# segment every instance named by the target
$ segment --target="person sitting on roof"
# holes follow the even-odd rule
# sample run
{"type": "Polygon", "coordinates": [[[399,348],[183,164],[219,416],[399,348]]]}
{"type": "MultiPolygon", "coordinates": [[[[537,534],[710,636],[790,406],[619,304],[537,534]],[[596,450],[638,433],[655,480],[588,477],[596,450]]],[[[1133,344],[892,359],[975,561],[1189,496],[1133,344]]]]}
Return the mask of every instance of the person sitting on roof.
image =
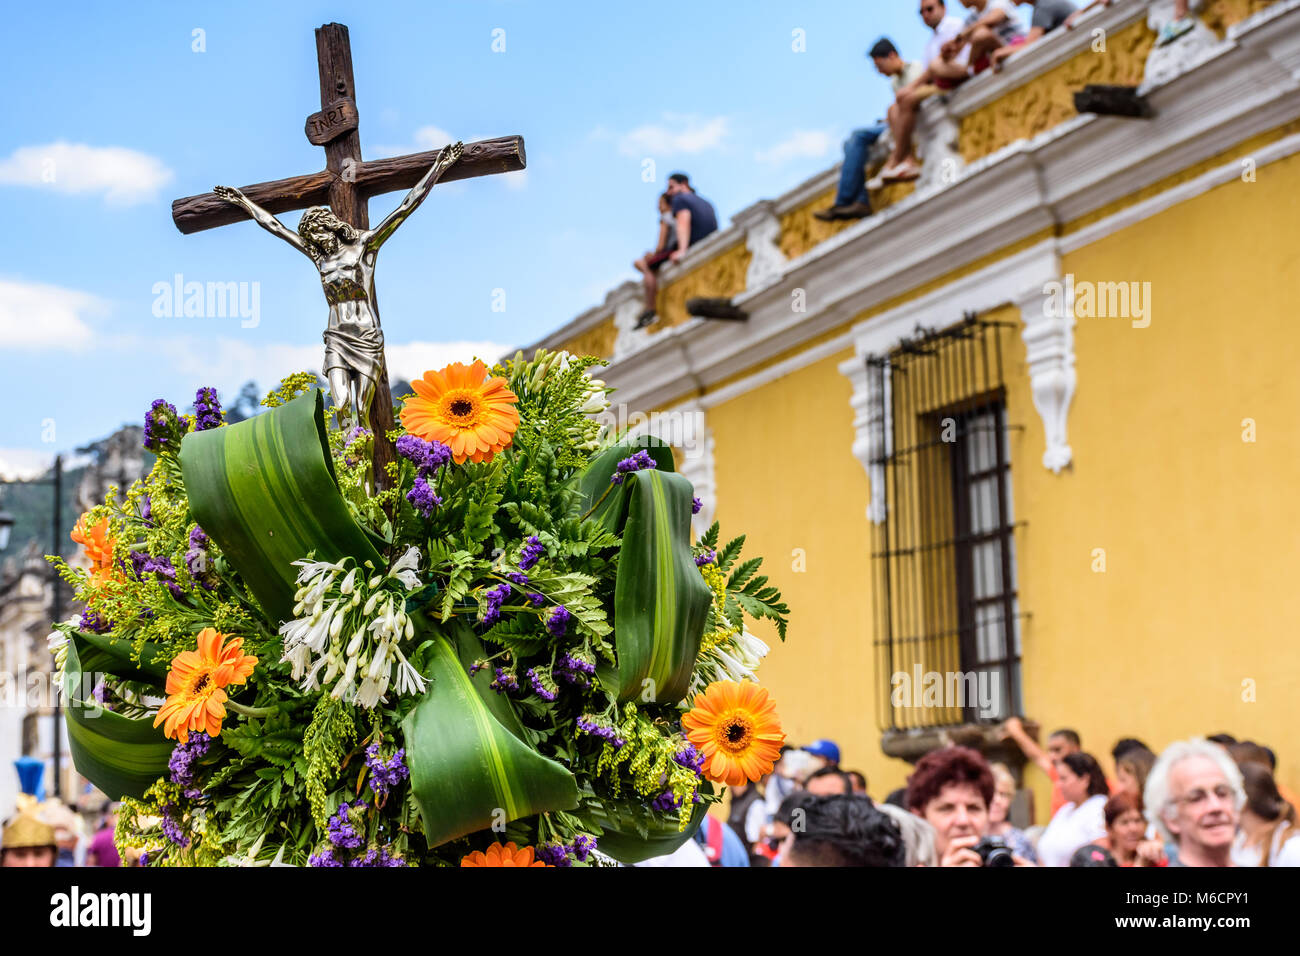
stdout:
{"type": "Polygon", "coordinates": [[[1036,42],[1045,35],[1065,25],[1078,10],[1072,0],[1016,0],[1017,4],[1033,6],[1030,28],[1022,43],[1014,46],[1005,46],[993,51],[990,58],[993,70],[998,72],[1006,59],[1019,50],[1036,42]]]}

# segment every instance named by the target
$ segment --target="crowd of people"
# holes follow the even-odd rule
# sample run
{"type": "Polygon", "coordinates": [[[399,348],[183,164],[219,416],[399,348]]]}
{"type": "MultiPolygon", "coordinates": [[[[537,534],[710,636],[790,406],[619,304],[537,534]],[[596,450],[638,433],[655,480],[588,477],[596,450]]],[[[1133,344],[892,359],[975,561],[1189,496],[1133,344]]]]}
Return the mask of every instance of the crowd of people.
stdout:
{"type": "Polygon", "coordinates": [[[1010,817],[1019,792],[1014,770],[967,746],[945,746],[920,757],[905,785],[874,802],[862,773],[841,768],[839,748],[828,739],[785,751],[772,773],[759,783],[731,789],[728,819],[707,818],[694,840],[671,858],[673,865],[754,866],[830,866],[1261,867],[1300,866],[1300,837],[1295,798],[1275,780],[1276,757],[1268,747],[1222,734],[1174,742],[1158,755],[1141,741],[1126,737],[1112,747],[1110,778],[1095,755],[1083,751],[1079,734],[1067,728],[1052,732],[1043,748],[1014,717],[1001,726],[1002,739],[1022,751],[1027,774],[1036,768],[1047,775],[1053,789],[1046,825],[1017,827],[1010,817]]]}
{"type": "MultiPolygon", "coordinates": [[[[814,212],[815,218],[825,221],[862,219],[873,214],[870,192],[891,183],[913,181],[922,175],[914,135],[921,106],[929,97],[949,92],[985,71],[999,71],[1010,57],[1056,31],[1072,29],[1086,13],[1124,0],[954,0],[952,12],[946,0],[920,0],[919,13],[930,34],[917,59],[906,59],[890,38],[880,38],[867,53],[879,73],[890,81],[893,100],[884,119],[870,126],[853,130],[844,142],[840,180],[832,206],[814,212]],[[887,160],[870,181],[866,174],[871,149],[887,132],[893,144],[887,160]]],[[[658,234],[655,246],[633,263],[642,276],[645,304],[636,328],[645,328],[656,321],[657,274],[664,263],[678,261],[690,247],[719,228],[713,206],[694,191],[685,173],[673,173],[658,200],[658,234]]],[[[1163,26],[1155,42],[1159,46],[1170,45],[1195,27],[1188,0],[1176,0],[1174,19],[1163,26]]]]}
{"type": "Polygon", "coordinates": [[[0,867],[112,867],[136,865],[136,859],[122,860],[114,844],[117,807],[113,804],[107,804],[87,814],[81,813],[62,801],[53,798],[38,802],[33,799],[22,802],[0,831],[0,867]]]}
{"type": "MultiPolygon", "coordinates": [[[[878,73],[889,79],[894,99],[884,120],[852,132],[845,142],[841,179],[832,205],[813,214],[823,221],[861,219],[873,214],[869,193],[891,183],[916,180],[922,173],[913,137],[921,105],[927,98],[951,91],[983,71],[999,71],[1008,58],[1055,31],[1072,29],[1086,12],[1124,0],[1091,0],[1080,5],[1073,0],[955,0],[964,16],[950,10],[945,0],[920,0],[920,16],[931,33],[918,59],[906,59],[888,37],[878,40],[868,52],[878,73]],[[892,140],[892,151],[877,175],[868,182],[865,168],[872,145],[888,132],[892,140]],[[1021,6],[1032,8],[1022,16],[1021,6]]],[[[1186,0],[1178,0],[1174,20],[1162,28],[1155,43],[1162,46],[1177,41],[1195,26],[1186,0]]]]}

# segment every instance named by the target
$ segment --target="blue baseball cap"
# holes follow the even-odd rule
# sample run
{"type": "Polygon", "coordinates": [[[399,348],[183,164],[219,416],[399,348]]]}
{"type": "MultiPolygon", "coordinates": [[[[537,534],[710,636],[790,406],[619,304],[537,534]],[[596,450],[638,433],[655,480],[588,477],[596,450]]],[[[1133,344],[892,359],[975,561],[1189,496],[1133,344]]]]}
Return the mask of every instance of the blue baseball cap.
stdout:
{"type": "Polygon", "coordinates": [[[826,739],[819,739],[801,749],[808,753],[824,758],[835,764],[840,762],[840,751],[838,747],[833,741],[826,739]]]}

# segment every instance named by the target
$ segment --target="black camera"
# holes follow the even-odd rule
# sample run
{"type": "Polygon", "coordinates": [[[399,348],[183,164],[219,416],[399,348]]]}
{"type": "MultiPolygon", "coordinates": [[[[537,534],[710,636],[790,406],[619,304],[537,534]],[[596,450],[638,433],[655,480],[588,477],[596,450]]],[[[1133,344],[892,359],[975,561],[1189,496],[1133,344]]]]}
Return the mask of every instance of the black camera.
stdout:
{"type": "Polygon", "coordinates": [[[1002,838],[994,836],[984,836],[972,849],[980,856],[983,867],[1014,867],[1015,863],[1011,849],[1002,838]]]}

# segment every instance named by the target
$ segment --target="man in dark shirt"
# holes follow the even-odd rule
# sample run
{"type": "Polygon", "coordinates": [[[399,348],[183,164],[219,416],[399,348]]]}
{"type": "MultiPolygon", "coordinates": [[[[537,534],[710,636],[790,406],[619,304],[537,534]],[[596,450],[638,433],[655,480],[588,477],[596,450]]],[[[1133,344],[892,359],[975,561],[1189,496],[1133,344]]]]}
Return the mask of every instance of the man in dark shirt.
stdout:
{"type": "MultiPolygon", "coordinates": [[[[670,262],[677,262],[694,245],[718,229],[715,211],[712,204],[695,193],[685,173],[674,173],[669,178],[666,191],[670,199],[670,213],[674,224],[677,246],[668,257],[670,262]]],[[[638,318],[636,328],[644,328],[656,321],[654,308],[647,308],[638,318]]],[[[652,275],[647,277],[647,297],[654,296],[652,275]]]]}
{"type": "Polygon", "coordinates": [[[671,213],[676,224],[678,248],[670,256],[671,261],[678,261],[690,247],[718,229],[715,211],[712,204],[695,193],[685,173],[675,173],[669,177],[667,191],[671,199],[671,213]]]}

